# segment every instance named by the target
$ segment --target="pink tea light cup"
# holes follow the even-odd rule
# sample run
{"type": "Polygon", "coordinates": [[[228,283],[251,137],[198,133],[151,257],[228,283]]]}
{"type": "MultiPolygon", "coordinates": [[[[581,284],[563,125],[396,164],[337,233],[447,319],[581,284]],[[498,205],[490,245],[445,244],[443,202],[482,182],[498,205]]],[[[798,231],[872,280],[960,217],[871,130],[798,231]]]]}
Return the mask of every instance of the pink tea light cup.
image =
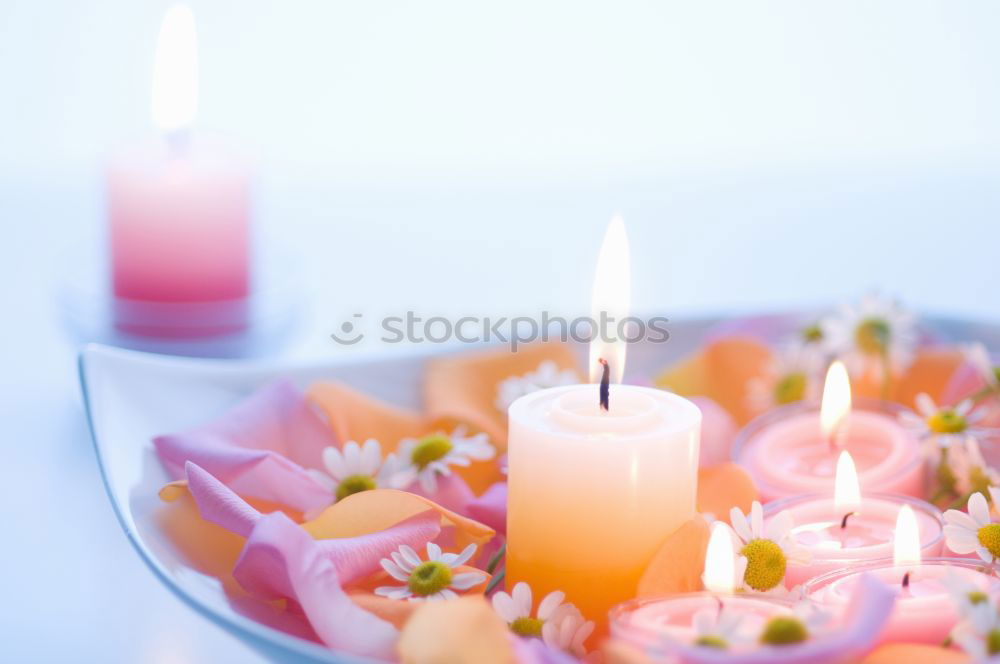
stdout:
{"type": "Polygon", "coordinates": [[[739,432],[733,446],[733,459],[748,471],[756,484],[762,503],[806,493],[833,493],[836,467],[840,451],[849,450],[857,466],[862,491],[898,494],[920,498],[924,493],[924,463],[917,437],[899,423],[899,414],[907,410],[895,404],[859,399],[854,404],[836,444],[832,444],[822,433],[820,423],[820,407],[818,403],[797,403],[779,407],[756,418],[739,432]]]}
{"type": "Polygon", "coordinates": [[[847,512],[836,507],[833,495],[808,494],[781,499],[767,504],[764,509],[765,524],[783,512],[790,514],[794,525],[790,533],[799,546],[809,551],[812,557],[808,563],[788,563],[785,575],[785,586],[792,588],[818,576],[893,556],[895,526],[900,509],[905,504],[913,509],[919,533],[921,558],[933,558],[941,555],[944,542],[942,517],[939,509],[924,501],[896,494],[865,494],[857,506],[847,512]]]}
{"type": "Polygon", "coordinates": [[[874,575],[895,590],[896,596],[895,606],[879,637],[879,643],[916,642],[940,645],[948,636],[960,617],[958,606],[960,587],[985,593],[992,599],[1000,598],[1000,581],[993,571],[979,562],[955,558],[933,558],[921,562],[898,565],[890,558],[831,572],[815,578],[806,583],[803,589],[805,596],[833,611],[842,613],[846,610],[847,602],[862,574],[874,575]]]}

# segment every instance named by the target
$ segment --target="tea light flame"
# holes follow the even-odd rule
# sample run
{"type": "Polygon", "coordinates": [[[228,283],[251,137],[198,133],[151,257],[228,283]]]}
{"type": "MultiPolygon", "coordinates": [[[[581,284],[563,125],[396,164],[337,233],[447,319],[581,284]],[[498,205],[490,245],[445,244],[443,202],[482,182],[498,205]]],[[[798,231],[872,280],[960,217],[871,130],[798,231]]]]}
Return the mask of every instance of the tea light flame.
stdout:
{"type": "Polygon", "coordinates": [[[861,501],[860,492],[860,487],[856,469],[853,459],[848,451],[843,450],[838,459],[836,470],[834,493],[834,504],[839,514],[846,514],[856,511],[860,506],[861,501]]]}
{"type": "Polygon", "coordinates": [[[735,556],[732,541],[728,526],[721,522],[716,522],[712,528],[707,548],[703,578],[703,583],[707,591],[723,594],[732,594],[736,588],[735,569],[735,556]]]}
{"type": "Polygon", "coordinates": [[[919,564],[921,560],[919,527],[913,510],[909,505],[903,505],[898,513],[894,537],[894,565],[901,566],[919,564]]]}
{"type": "Polygon", "coordinates": [[[589,347],[590,381],[597,382],[600,378],[602,366],[598,360],[604,358],[610,367],[610,382],[620,383],[624,374],[626,350],[626,340],[618,338],[618,328],[625,329],[618,323],[629,316],[631,291],[629,246],[623,219],[616,215],[607,228],[597,262],[591,300],[591,317],[599,323],[589,347]],[[602,312],[613,321],[606,330],[599,330],[602,312]]]}
{"type": "Polygon", "coordinates": [[[197,108],[198,69],[196,28],[193,12],[185,5],[174,5],[166,12],[160,29],[154,63],[151,105],[153,123],[163,131],[170,132],[186,129],[193,123],[197,108]]]}
{"type": "Polygon", "coordinates": [[[851,409],[851,389],[848,375],[845,365],[839,360],[831,364],[826,375],[823,392],[820,413],[820,423],[823,437],[835,443],[851,409]]]}

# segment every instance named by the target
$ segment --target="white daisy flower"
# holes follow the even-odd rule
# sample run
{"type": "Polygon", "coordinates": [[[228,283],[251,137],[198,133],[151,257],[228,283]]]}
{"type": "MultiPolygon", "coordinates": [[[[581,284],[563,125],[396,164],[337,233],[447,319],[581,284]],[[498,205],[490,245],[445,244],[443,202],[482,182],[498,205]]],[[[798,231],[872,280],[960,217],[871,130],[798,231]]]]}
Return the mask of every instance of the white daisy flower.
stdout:
{"type": "Polygon", "coordinates": [[[828,625],[833,616],[814,602],[804,600],[796,603],[793,607],[791,613],[783,613],[770,618],[764,626],[759,638],[759,643],[775,646],[789,645],[803,642],[828,625]]]}
{"type": "Polygon", "coordinates": [[[958,623],[951,632],[952,639],[976,662],[995,661],[995,657],[1000,654],[1000,615],[995,605],[988,601],[975,604],[966,618],[958,623]]]}
{"type": "MultiPolygon", "coordinates": [[[[961,555],[976,553],[985,563],[992,564],[1000,555],[1000,525],[992,522],[988,502],[981,492],[976,492],[969,497],[967,507],[968,513],[953,509],[947,510],[944,514],[944,533],[949,550],[961,555]]],[[[1000,493],[992,487],[990,493],[994,500],[1000,498],[1000,493]]]]}
{"type": "Polygon", "coordinates": [[[731,609],[723,603],[719,608],[698,610],[692,617],[692,627],[694,631],[693,646],[723,649],[728,649],[732,646],[748,642],[750,637],[745,630],[744,622],[745,614],[731,609]]]}
{"type": "Polygon", "coordinates": [[[945,586],[951,596],[961,618],[968,618],[976,605],[985,602],[989,602],[989,596],[978,586],[969,582],[963,577],[948,569],[943,580],[945,586]]]}
{"type": "Polygon", "coordinates": [[[570,369],[561,369],[551,360],[542,361],[535,371],[529,372],[521,376],[512,376],[502,381],[499,385],[495,405],[501,412],[505,412],[514,401],[524,395],[546,388],[575,384],[580,382],[576,372],[570,369]]]}
{"type": "Polygon", "coordinates": [[[468,545],[460,554],[444,553],[438,545],[429,541],[426,546],[427,560],[423,561],[411,547],[403,545],[388,558],[383,558],[380,562],[383,569],[393,578],[404,583],[404,586],[380,586],[375,589],[373,593],[393,599],[406,599],[411,601],[447,599],[455,599],[458,595],[456,591],[463,591],[478,585],[487,579],[487,574],[480,572],[470,572],[454,573],[455,569],[470,560],[478,547],[474,544],[468,545]]]}
{"type": "Polygon", "coordinates": [[[565,595],[562,591],[553,591],[542,599],[534,616],[532,614],[532,590],[526,582],[518,582],[513,588],[511,594],[501,591],[493,595],[492,602],[495,610],[515,634],[528,638],[541,638],[545,644],[551,648],[568,652],[580,656],[587,654],[583,644],[593,631],[595,626],[592,621],[586,621],[574,604],[564,603],[565,595]]]}
{"type": "Polygon", "coordinates": [[[735,507],[730,511],[730,521],[739,541],[734,543],[736,548],[736,578],[742,580],[742,588],[760,593],[786,595],[790,592],[782,584],[788,562],[807,563],[811,559],[810,552],[799,544],[791,534],[794,524],[791,514],[783,511],[770,519],[765,528],[762,507],[758,501],[754,501],[749,515],[744,515],[740,509],[735,507]]]}
{"type": "Polygon", "coordinates": [[[338,500],[362,491],[379,488],[396,488],[394,478],[399,469],[395,455],[391,454],[383,461],[379,441],[369,438],[361,447],[354,441],[347,441],[341,451],[334,447],[326,447],[322,453],[322,459],[326,472],[314,469],[307,471],[315,480],[330,490],[338,500]]]}
{"type": "Polygon", "coordinates": [[[1000,474],[986,462],[981,452],[978,440],[971,435],[951,442],[945,453],[946,460],[954,480],[955,490],[961,495],[985,491],[990,487],[1000,486],[1000,474]]]}
{"type": "Polygon", "coordinates": [[[496,452],[487,435],[483,433],[468,436],[466,427],[460,425],[450,435],[439,433],[426,436],[420,439],[407,438],[401,441],[398,449],[401,467],[393,481],[399,486],[406,487],[418,480],[424,492],[431,493],[437,491],[437,475],[451,475],[451,466],[468,466],[474,461],[486,461],[493,458],[496,452]]]}
{"type": "Polygon", "coordinates": [[[815,344],[793,343],[785,346],[776,352],[762,374],[749,380],[747,384],[747,404],[756,412],[763,412],[777,406],[797,401],[817,399],[820,395],[822,375],[826,359],[823,353],[815,344]]]}
{"type": "Polygon", "coordinates": [[[898,372],[908,367],[912,360],[917,340],[915,315],[900,308],[897,302],[870,295],[861,299],[857,306],[845,305],[840,307],[839,314],[824,319],[821,323],[824,341],[830,351],[844,361],[851,373],[856,375],[863,373],[873,364],[881,367],[883,360],[888,360],[889,368],[898,372]]]}
{"type": "Polygon", "coordinates": [[[963,346],[962,351],[967,363],[971,365],[976,371],[989,388],[995,391],[1000,391],[1000,367],[997,367],[993,362],[986,347],[981,343],[976,343],[963,346]]]}
{"type": "Polygon", "coordinates": [[[942,450],[946,449],[957,439],[962,439],[975,431],[970,428],[978,419],[978,415],[972,412],[972,400],[965,400],[954,406],[938,406],[927,393],[919,393],[915,399],[917,412],[903,411],[899,416],[900,422],[924,441],[923,450],[928,459],[938,462],[942,455],[942,450]]]}

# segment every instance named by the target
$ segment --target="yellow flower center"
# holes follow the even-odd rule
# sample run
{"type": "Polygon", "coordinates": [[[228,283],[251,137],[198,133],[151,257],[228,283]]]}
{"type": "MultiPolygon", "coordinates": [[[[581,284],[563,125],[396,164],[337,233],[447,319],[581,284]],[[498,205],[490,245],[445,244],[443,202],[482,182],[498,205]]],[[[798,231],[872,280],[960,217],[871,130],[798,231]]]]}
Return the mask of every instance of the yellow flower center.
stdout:
{"type": "Polygon", "coordinates": [[[855,329],[855,343],[862,352],[869,355],[881,355],[888,349],[891,333],[890,325],[885,319],[872,317],[862,320],[855,329]]]}
{"type": "Polygon", "coordinates": [[[747,565],[744,577],[746,584],[753,589],[759,591],[767,591],[777,586],[782,580],[785,574],[787,561],[782,549],[773,541],[766,539],[754,539],[747,543],[741,550],[741,554],[747,558],[747,565]]]}
{"type": "Polygon", "coordinates": [[[519,617],[510,624],[510,629],[515,633],[523,637],[541,637],[542,633],[542,627],[545,622],[537,618],[527,617],[519,617]]]}
{"type": "Polygon", "coordinates": [[[989,598],[987,594],[981,591],[972,591],[967,594],[968,601],[972,604],[977,604],[986,603],[989,598]]]}
{"type": "Polygon", "coordinates": [[[1000,653],[1000,629],[993,629],[987,634],[985,639],[987,652],[990,655],[995,655],[1000,653]]]}
{"type": "Polygon", "coordinates": [[[452,580],[452,572],[450,567],[443,563],[435,561],[428,561],[422,563],[415,568],[408,579],[408,588],[417,596],[427,596],[432,595],[448,587],[452,580]]]}
{"type": "Polygon", "coordinates": [[[989,524],[980,528],[977,532],[977,536],[980,543],[985,548],[996,558],[1000,558],[1000,524],[989,524]]]}
{"type": "Polygon", "coordinates": [[[769,645],[785,645],[803,642],[808,638],[808,631],[804,623],[792,616],[776,616],[768,621],[760,637],[760,642],[769,645]]]}
{"type": "Polygon", "coordinates": [[[349,476],[343,479],[338,486],[336,490],[336,497],[338,501],[350,495],[364,491],[371,490],[376,488],[376,484],[373,478],[369,476],[359,474],[349,476]]]}
{"type": "Polygon", "coordinates": [[[966,418],[958,414],[952,409],[943,409],[927,418],[926,422],[928,427],[932,432],[940,434],[947,434],[960,433],[966,430],[967,426],[966,418]]]}
{"type": "Polygon", "coordinates": [[[452,450],[453,446],[449,437],[441,434],[434,434],[422,438],[414,448],[411,455],[411,460],[419,469],[423,469],[432,462],[439,460],[448,454],[452,450]]]}
{"type": "Polygon", "coordinates": [[[807,384],[807,379],[806,375],[800,372],[794,372],[781,377],[777,382],[774,389],[774,399],[777,404],[785,404],[802,400],[805,396],[807,384]]]}
{"type": "Polygon", "coordinates": [[[821,341],[824,337],[822,329],[819,324],[813,324],[802,329],[801,332],[802,339],[807,343],[813,343],[821,341]]]}
{"type": "Polygon", "coordinates": [[[724,639],[715,635],[702,635],[694,641],[694,646],[700,646],[719,649],[728,649],[728,644],[724,639]]]}

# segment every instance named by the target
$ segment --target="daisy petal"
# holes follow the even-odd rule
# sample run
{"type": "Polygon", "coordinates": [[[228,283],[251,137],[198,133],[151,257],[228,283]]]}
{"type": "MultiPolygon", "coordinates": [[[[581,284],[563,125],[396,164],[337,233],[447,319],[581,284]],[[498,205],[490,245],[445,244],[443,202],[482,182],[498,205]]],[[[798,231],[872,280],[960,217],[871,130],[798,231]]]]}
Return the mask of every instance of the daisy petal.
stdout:
{"type": "Polygon", "coordinates": [[[988,504],[985,497],[979,492],[974,492],[968,501],[967,509],[969,514],[979,527],[987,525],[991,522],[988,504]]]}
{"type": "Polygon", "coordinates": [[[537,613],[537,617],[544,621],[550,619],[554,611],[559,608],[565,598],[565,593],[561,591],[553,591],[543,598],[539,605],[537,613]]]}
{"type": "Polygon", "coordinates": [[[485,573],[471,572],[467,572],[454,575],[451,582],[450,587],[459,590],[466,590],[482,583],[487,577],[485,573]]]}

